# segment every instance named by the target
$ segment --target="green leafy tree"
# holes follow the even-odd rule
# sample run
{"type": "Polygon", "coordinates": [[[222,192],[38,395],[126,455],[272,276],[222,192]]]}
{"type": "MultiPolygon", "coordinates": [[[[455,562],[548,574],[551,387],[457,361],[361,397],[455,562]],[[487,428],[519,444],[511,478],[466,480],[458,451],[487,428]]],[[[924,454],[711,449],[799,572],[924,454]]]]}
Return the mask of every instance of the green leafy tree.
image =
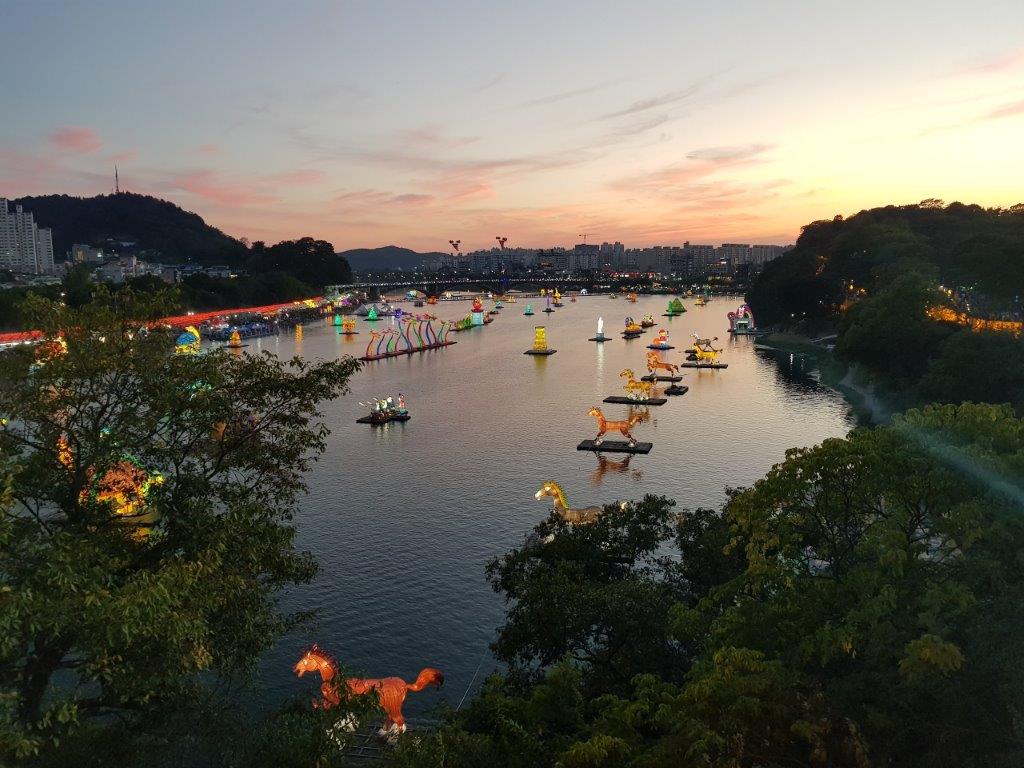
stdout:
{"type": "Polygon", "coordinates": [[[536,541],[552,540],[512,551],[487,565],[487,573],[494,590],[504,595],[509,605],[506,621],[493,647],[498,658],[510,665],[514,673],[524,675],[551,667],[567,656],[582,665],[602,691],[627,684],[637,672],[656,668],[668,675],[681,664],[677,649],[667,641],[664,623],[669,607],[684,595],[667,575],[673,565],[661,557],[660,548],[672,541],[675,515],[670,501],[649,495],[640,503],[608,507],[594,524],[571,526],[554,514],[537,528],[536,541]]]}
{"type": "Polygon", "coordinates": [[[848,360],[862,364],[873,372],[883,374],[889,382],[898,387],[914,385],[927,368],[929,360],[943,339],[952,332],[927,316],[927,309],[942,304],[942,296],[929,279],[913,273],[904,273],[895,278],[890,285],[853,306],[843,318],[837,351],[848,360]]]}
{"type": "Polygon", "coordinates": [[[284,241],[272,246],[267,246],[261,242],[252,243],[247,264],[248,270],[253,273],[270,272],[282,272],[290,274],[300,281],[317,286],[328,284],[341,284],[350,282],[352,273],[347,260],[336,253],[331,243],[309,237],[305,237],[294,241],[284,241]]]}
{"type": "Polygon", "coordinates": [[[323,449],[327,429],[319,419],[318,402],[341,395],[358,364],[349,358],[327,362],[279,361],[266,354],[233,356],[217,349],[201,355],[175,355],[173,334],[143,328],[143,321],[163,314],[173,297],[142,297],[128,289],[111,296],[100,290],[95,301],[77,309],[38,298],[31,299],[26,314],[47,340],[37,347],[19,347],[0,355],[0,447],[9,479],[0,525],[0,759],[60,754],[67,742],[119,723],[133,736],[148,732],[162,711],[186,710],[202,690],[199,679],[238,679],[250,671],[258,655],[299,618],[279,612],[276,598],[285,586],[310,579],[316,567],[308,555],[295,550],[290,519],[307,467],[323,449]]]}
{"type": "Polygon", "coordinates": [[[1024,404],[1024,345],[1010,333],[963,329],[946,338],[938,347],[919,385],[920,398],[928,401],[958,403],[963,401],[1001,403],[1009,403],[1018,407],[1024,404]]]}

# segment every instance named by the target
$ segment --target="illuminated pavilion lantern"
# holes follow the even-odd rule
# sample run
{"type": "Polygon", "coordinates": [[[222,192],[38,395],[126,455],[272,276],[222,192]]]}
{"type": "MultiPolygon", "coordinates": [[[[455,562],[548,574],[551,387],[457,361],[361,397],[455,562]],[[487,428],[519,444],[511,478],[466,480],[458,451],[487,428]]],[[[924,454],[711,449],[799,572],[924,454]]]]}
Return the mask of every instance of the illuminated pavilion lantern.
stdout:
{"type": "Polygon", "coordinates": [[[532,306],[532,304],[528,303],[527,304],[525,308],[524,315],[528,316],[532,316],[534,313],[532,306]]]}
{"type": "Polygon", "coordinates": [[[484,326],[484,309],[482,303],[479,298],[473,300],[471,316],[471,326],[484,326]]]}
{"type": "Polygon", "coordinates": [[[534,344],[532,349],[526,351],[524,354],[543,356],[554,354],[557,350],[550,348],[548,345],[545,326],[535,326],[534,344]]]}
{"type": "Polygon", "coordinates": [[[589,340],[597,342],[604,342],[608,340],[608,337],[605,336],[603,330],[604,325],[603,321],[603,317],[599,317],[597,323],[597,330],[596,335],[589,340]]]}

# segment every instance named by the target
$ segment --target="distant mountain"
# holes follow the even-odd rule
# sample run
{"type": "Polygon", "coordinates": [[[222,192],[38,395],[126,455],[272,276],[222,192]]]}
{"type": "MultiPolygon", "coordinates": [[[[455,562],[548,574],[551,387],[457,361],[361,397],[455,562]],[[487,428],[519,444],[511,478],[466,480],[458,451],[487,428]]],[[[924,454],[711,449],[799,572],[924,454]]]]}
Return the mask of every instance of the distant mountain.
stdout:
{"type": "Polygon", "coordinates": [[[353,270],[358,272],[400,269],[409,270],[422,266],[425,258],[433,256],[443,255],[435,252],[421,253],[402,247],[392,245],[376,248],[361,248],[344,251],[338,254],[347,260],[353,270]]]}
{"type": "Polygon", "coordinates": [[[244,244],[209,225],[199,215],[184,210],[170,202],[130,192],[84,198],[65,195],[52,195],[20,198],[14,201],[33,213],[38,224],[53,229],[54,255],[60,261],[74,243],[102,246],[111,241],[134,242],[134,251],[146,251],[149,259],[174,263],[184,263],[241,265],[246,260],[247,250],[244,244]]]}

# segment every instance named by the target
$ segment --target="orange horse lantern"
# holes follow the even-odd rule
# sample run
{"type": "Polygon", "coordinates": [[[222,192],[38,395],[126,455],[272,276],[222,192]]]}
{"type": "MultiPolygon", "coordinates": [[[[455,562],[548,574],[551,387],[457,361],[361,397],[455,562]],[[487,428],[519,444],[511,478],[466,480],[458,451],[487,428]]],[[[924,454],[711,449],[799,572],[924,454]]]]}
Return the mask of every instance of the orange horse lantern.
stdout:
{"type": "Polygon", "coordinates": [[[351,694],[360,695],[375,691],[387,718],[380,732],[382,736],[406,732],[406,723],[401,709],[408,691],[419,692],[431,684],[439,688],[444,684],[444,676],[439,670],[429,667],[422,669],[414,682],[410,684],[398,677],[372,679],[348,678],[337,682],[338,665],[332,656],[315,644],[306,651],[292,669],[299,678],[306,673],[319,673],[322,680],[320,690],[322,699],[313,703],[314,708],[330,709],[341,702],[339,687],[343,684],[351,694]]]}

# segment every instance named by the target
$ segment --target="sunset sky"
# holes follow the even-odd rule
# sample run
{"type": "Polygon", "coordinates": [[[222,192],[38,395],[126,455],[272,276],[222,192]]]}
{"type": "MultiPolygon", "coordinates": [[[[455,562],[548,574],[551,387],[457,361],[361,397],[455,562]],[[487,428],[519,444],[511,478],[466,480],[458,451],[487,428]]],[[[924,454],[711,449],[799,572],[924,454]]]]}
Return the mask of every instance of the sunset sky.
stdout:
{"type": "Polygon", "coordinates": [[[793,242],[802,223],[881,204],[914,202],[931,197],[1005,207],[1024,199],[1024,2],[1001,2],[725,2],[421,0],[410,2],[196,2],[0,0],[0,197],[55,193],[90,195],[111,191],[115,162],[124,188],[169,199],[233,235],[273,241],[307,235],[331,240],[339,249],[397,244],[424,250],[446,250],[448,239],[461,239],[465,247],[491,247],[497,234],[509,236],[509,246],[573,245],[582,233],[632,246],[692,242],[793,242]]]}

